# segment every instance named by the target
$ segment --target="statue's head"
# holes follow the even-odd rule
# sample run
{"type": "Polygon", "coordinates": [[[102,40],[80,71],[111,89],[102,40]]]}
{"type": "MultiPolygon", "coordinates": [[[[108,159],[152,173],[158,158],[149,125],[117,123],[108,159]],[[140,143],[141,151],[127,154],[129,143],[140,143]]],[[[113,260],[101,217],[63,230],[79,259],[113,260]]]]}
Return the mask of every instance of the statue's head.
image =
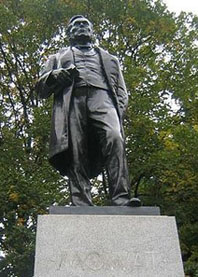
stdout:
{"type": "Polygon", "coordinates": [[[67,33],[68,36],[71,43],[72,44],[76,43],[91,42],[93,39],[93,26],[91,22],[88,19],[81,15],[74,15],[70,20],[68,24],[67,33]]]}

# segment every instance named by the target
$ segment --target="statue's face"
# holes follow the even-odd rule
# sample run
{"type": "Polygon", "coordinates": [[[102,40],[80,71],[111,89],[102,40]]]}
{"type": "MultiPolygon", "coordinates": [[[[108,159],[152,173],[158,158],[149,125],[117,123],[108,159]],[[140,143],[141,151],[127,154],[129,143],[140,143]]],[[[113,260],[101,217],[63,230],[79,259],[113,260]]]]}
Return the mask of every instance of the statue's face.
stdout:
{"type": "Polygon", "coordinates": [[[93,36],[93,28],[91,23],[85,18],[76,18],[69,26],[69,36],[71,40],[76,41],[88,40],[91,41],[93,36]]]}

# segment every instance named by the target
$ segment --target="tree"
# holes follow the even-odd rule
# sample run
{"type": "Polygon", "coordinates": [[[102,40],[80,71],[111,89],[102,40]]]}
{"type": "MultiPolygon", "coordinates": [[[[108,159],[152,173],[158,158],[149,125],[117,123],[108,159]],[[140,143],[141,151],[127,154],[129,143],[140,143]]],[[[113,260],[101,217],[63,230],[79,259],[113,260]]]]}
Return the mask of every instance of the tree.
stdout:
{"type": "MultiPolygon", "coordinates": [[[[197,199],[198,189],[197,182],[198,124],[197,99],[198,91],[197,87],[198,51],[196,42],[198,37],[198,19],[195,15],[182,13],[177,17],[168,11],[166,7],[161,1],[147,0],[34,0],[2,0],[0,4],[1,21],[0,26],[0,90],[0,146],[1,150],[0,165],[0,214],[1,248],[5,256],[0,261],[0,276],[28,277],[33,275],[33,263],[37,214],[45,214],[51,204],[65,205],[70,203],[66,180],[50,167],[47,160],[52,99],[40,101],[35,92],[35,84],[39,74],[40,68],[49,55],[68,44],[65,29],[69,18],[75,14],[84,14],[93,22],[96,33],[96,42],[113,54],[119,56],[130,97],[127,115],[125,119],[126,145],[132,189],[139,195],[145,205],[159,205],[163,214],[176,215],[186,273],[189,277],[198,274],[197,260],[198,256],[198,247],[196,238],[197,228],[197,199]],[[170,100],[177,105],[171,105],[170,100]]],[[[96,189],[103,193],[94,195],[95,203],[106,203],[106,196],[99,180],[92,181],[96,189]]]]}

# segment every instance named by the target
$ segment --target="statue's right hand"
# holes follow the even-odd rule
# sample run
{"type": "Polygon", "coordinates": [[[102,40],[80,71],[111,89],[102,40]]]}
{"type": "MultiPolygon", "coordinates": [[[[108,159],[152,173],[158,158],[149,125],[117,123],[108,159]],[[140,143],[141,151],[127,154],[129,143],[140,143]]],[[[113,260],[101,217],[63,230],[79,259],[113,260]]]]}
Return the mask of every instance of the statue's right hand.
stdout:
{"type": "Polygon", "coordinates": [[[71,76],[69,72],[65,69],[61,68],[62,69],[57,69],[53,70],[51,74],[54,82],[55,82],[63,86],[65,86],[71,84],[72,82],[71,76]]]}

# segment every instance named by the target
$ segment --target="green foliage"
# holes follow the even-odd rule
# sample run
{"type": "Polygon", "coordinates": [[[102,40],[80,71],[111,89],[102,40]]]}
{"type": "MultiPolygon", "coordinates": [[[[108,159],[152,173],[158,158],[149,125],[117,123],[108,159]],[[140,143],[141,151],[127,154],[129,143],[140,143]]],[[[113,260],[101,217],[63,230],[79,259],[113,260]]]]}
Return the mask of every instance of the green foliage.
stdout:
{"type": "MultiPolygon", "coordinates": [[[[1,0],[0,5],[0,90],[0,148],[1,152],[0,166],[0,244],[5,257],[0,260],[0,276],[28,277],[33,275],[33,263],[37,214],[46,213],[50,205],[55,204],[64,205],[69,203],[67,181],[51,168],[47,160],[52,99],[42,101],[38,99],[34,89],[41,65],[49,55],[61,47],[68,45],[65,30],[69,18],[75,14],[85,14],[94,24],[97,43],[119,57],[129,93],[129,108],[125,119],[126,145],[132,190],[139,195],[145,205],[159,205],[163,214],[176,215],[186,273],[189,276],[198,276],[198,245],[197,241],[198,173],[198,85],[197,81],[198,63],[198,18],[191,14],[182,13],[177,17],[169,12],[160,0],[52,0],[1,0]]],[[[105,205],[108,201],[100,180],[93,180],[94,186],[93,197],[96,204],[105,205]]]]}

